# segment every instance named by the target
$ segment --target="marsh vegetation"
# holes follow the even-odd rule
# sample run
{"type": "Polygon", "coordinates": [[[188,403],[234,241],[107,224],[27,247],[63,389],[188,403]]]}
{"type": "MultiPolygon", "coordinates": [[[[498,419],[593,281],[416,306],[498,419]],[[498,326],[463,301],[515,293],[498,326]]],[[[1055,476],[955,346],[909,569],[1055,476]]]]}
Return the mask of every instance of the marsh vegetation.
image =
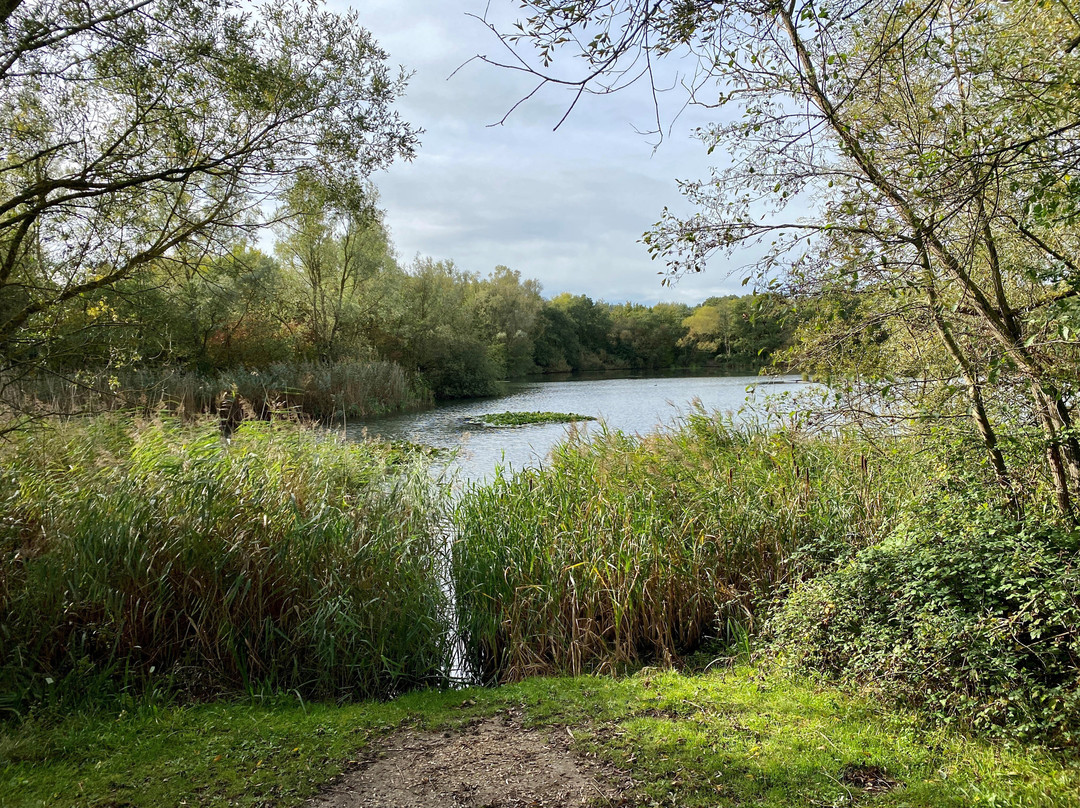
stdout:
{"type": "MultiPolygon", "coordinates": [[[[419,133],[394,108],[408,81],[353,13],[287,0],[105,0],[96,4],[0,0],[0,802],[31,805],[302,800],[380,734],[403,721],[443,728],[497,710],[581,732],[575,747],[639,775],[635,799],[653,804],[1077,805],[1080,725],[1080,378],[1079,15],[1067,2],[974,0],[733,2],[525,0],[526,17],[502,41],[540,85],[606,94],[658,60],[692,55],[691,100],[735,112],[697,130],[707,152],[729,155],[705,180],[681,184],[697,213],[666,212],[642,240],[673,280],[721,255],[740,261],[753,293],[686,304],[610,303],[567,292],[544,298],[539,283],[504,265],[484,274],[425,256],[401,265],[384,224],[372,174],[417,150],[419,133]],[[803,373],[824,383],[814,408],[772,408],[761,421],[698,409],[655,431],[581,425],[535,467],[502,468],[451,496],[425,448],[344,439],[316,426],[500,393],[506,379],[583,370],[748,367],[803,373]],[[491,691],[446,692],[457,663],[491,691]],[[546,71],[570,52],[583,77],[546,71]]],[[[536,411],[484,415],[490,426],[576,421],[588,416],[536,411]]]]}
{"type": "Polygon", "coordinates": [[[524,412],[508,411],[496,413],[486,413],[475,417],[475,422],[482,425],[496,427],[506,427],[523,426],[533,424],[552,424],[573,423],[597,420],[595,416],[582,415],[573,413],[545,412],[524,412]]]}

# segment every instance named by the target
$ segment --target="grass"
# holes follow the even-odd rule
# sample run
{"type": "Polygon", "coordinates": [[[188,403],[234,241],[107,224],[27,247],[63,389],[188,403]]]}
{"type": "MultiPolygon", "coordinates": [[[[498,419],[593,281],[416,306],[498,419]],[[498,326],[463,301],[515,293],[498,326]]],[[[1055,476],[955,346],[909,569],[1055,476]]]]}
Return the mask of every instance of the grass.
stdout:
{"type": "Polygon", "coordinates": [[[573,736],[575,749],[628,771],[636,784],[628,804],[675,807],[758,805],[767,808],[858,805],[914,808],[950,806],[1080,806],[1080,766],[1035,751],[993,745],[945,729],[924,727],[913,715],[891,711],[833,689],[792,682],[756,668],[741,667],[701,675],[646,669],[631,677],[537,678],[499,689],[414,693],[391,702],[334,706],[287,699],[175,707],[145,707],[122,713],[81,715],[55,721],[40,718],[0,728],[0,805],[10,808],[119,805],[296,806],[397,727],[451,731],[473,717],[522,712],[524,723],[573,736]],[[873,765],[897,785],[882,793],[867,792],[844,780],[846,772],[873,765]]]}
{"type": "Polygon", "coordinates": [[[501,427],[556,423],[571,423],[585,421],[596,421],[595,417],[571,413],[545,412],[503,412],[486,414],[475,417],[475,421],[486,426],[501,427]]]}
{"type": "Polygon", "coordinates": [[[452,565],[459,619],[469,662],[485,681],[513,681],[530,675],[618,670],[623,665],[670,661],[694,649],[708,636],[738,637],[755,630],[763,606],[785,592],[799,578],[867,545],[889,524],[919,484],[899,443],[890,455],[853,436],[813,437],[794,430],[735,429],[722,419],[698,413],[677,429],[641,438],[603,430],[562,443],[542,469],[525,470],[469,489],[458,503],[452,565]]]}
{"type": "Polygon", "coordinates": [[[72,703],[130,689],[179,689],[196,696],[247,689],[287,691],[344,698],[385,696],[441,681],[448,663],[447,604],[439,581],[442,499],[415,453],[377,443],[350,444],[325,432],[289,423],[246,422],[226,442],[215,424],[183,425],[176,418],[139,423],[121,417],[61,425],[22,436],[0,452],[0,489],[4,496],[0,543],[0,712],[24,710],[33,703],[72,703]]]}

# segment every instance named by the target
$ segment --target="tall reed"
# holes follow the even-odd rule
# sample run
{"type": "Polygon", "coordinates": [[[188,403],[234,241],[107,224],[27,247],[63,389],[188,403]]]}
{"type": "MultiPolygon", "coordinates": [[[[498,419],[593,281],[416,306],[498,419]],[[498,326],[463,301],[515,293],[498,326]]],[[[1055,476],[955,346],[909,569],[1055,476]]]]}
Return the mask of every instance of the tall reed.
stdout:
{"type": "Polygon", "coordinates": [[[174,419],[142,423],[111,417],[27,434],[0,450],[0,482],[4,502],[0,542],[0,685],[11,710],[60,690],[73,695],[104,684],[139,687],[162,681],[198,692],[260,687],[296,690],[306,695],[376,697],[442,681],[449,653],[446,625],[448,605],[439,583],[440,511],[443,498],[420,463],[376,443],[352,444],[295,424],[247,422],[226,442],[214,423],[186,427],[174,419]]]}
{"type": "Polygon", "coordinates": [[[216,412],[224,395],[243,403],[248,411],[261,417],[274,410],[287,410],[323,421],[365,417],[418,408],[432,403],[432,395],[419,378],[394,362],[344,362],[330,364],[308,363],[277,363],[261,369],[240,368],[220,371],[207,375],[168,368],[127,368],[115,372],[87,371],[71,375],[45,373],[0,385],[5,405],[16,411],[64,414],[133,410],[151,413],[161,409],[189,416],[216,412]]]}
{"type": "Polygon", "coordinates": [[[605,429],[588,438],[575,438],[556,449],[544,469],[497,475],[492,482],[469,489],[457,505],[452,567],[459,621],[469,663],[486,680],[508,681],[539,673],[603,670],[649,660],[666,661],[698,647],[703,638],[752,630],[762,606],[804,574],[869,543],[891,519],[915,484],[905,455],[884,456],[854,436],[810,437],[795,430],[737,429],[723,419],[698,412],[677,428],[641,439],[605,429]]]}

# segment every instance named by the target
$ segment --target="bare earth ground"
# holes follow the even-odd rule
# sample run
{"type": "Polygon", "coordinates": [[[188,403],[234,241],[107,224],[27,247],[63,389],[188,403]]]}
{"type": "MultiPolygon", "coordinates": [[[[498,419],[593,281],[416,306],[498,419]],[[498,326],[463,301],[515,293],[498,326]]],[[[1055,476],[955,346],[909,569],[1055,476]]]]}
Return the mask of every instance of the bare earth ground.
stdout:
{"type": "Polygon", "coordinates": [[[632,785],[627,776],[569,750],[570,737],[522,728],[516,716],[511,715],[474,721],[461,731],[432,733],[403,730],[384,739],[371,752],[370,759],[342,776],[328,791],[308,803],[315,808],[572,808],[588,805],[626,805],[622,793],[632,785]]]}

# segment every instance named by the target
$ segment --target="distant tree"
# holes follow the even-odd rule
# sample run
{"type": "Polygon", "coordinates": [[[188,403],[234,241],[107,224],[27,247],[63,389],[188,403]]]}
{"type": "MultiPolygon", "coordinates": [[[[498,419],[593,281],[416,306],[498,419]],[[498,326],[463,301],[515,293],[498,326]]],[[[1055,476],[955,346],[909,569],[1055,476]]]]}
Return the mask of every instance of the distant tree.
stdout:
{"type": "Polygon", "coordinates": [[[682,322],[687,331],[682,344],[695,350],[710,353],[716,362],[747,367],[765,367],[779,350],[789,347],[795,328],[795,317],[789,303],[778,295],[762,294],[710,298],[682,322]]]}
{"type": "Polygon", "coordinates": [[[612,353],[620,363],[633,368],[663,368],[674,367],[680,363],[681,355],[679,344],[686,330],[682,323],[689,313],[689,308],[680,304],[661,303],[651,307],[638,304],[626,303],[610,307],[611,334],[609,339],[612,353]]]}
{"type": "Polygon", "coordinates": [[[487,342],[492,359],[503,368],[502,377],[518,377],[532,372],[537,368],[533,362],[534,338],[539,314],[543,304],[540,284],[534,280],[522,280],[519,272],[502,265],[496,267],[488,278],[478,280],[469,303],[479,336],[487,342]]]}
{"type": "Polygon", "coordinates": [[[349,356],[355,358],[371,350],[364,337],[385,301],[384,273],[398,271],[376,204],[374,189],[355,189],[344,196],[308,173],[302,173],[285,196],[285,205],[279,210],[278,239],[275,249],[297,292],[298,319],[303,325],[312,358],[322,362],[335,361],[349,356]]]}
{"type": "Polygon", "coordinates": [[[690,346],[699,351],[712,354],[717,358],[731,359],[733,351],[733,345],[736,333],[735,313],[732,306],[726,304],[726,300],[719,300],[712,303],[703,304],[695,309],[683,322],[687,332],[683,339],[685,345],[690,346]]]}
{"type": "Polygon", "coordinates": [[[263,367],[272,362],[285,360],[295,351],[296,341],[287,300],[287,288],[277,261],[242,241],[221,256],[184,256],[181,249],[169,261],[154,265],[136,278],[116,285],[116,296],[123,301],[118,308],[129,329],[138,335],[139,357],[148,364],[178,366],[203,373],[236,366],[263,367]]]}
{"type": "Polygon", "coordinates": [[[537,332],[534,342],[534,360],[536,365],[545,372],[565,372],[581,368],[582,350],[574,322],[564,310],[548,301],[541,310],[538,317],[537,332]]]}
{"type": "Polygon", "coordinates": [[[574,332],[581,352],[581,358],[573,370],[588,369],[597,369],[602,367],[610,348],[611,320],[607,304],[594,302],[589,296],[563,293],[551,299],[551,305],[561,310],[573,325],[574,332]]]}
{"type": "Polygon", "coordinates": [[[394,346],[389,349],[389,356],[421,374],[437,397],[446,399],[496,394],[503,370],[492,357],[472,314],[470,303],[480,282],[476,275],[459,270],[452,262],[420,258],[410,268],[403,284],[394,319],[388,329],[393,336],[394,346]]]}

